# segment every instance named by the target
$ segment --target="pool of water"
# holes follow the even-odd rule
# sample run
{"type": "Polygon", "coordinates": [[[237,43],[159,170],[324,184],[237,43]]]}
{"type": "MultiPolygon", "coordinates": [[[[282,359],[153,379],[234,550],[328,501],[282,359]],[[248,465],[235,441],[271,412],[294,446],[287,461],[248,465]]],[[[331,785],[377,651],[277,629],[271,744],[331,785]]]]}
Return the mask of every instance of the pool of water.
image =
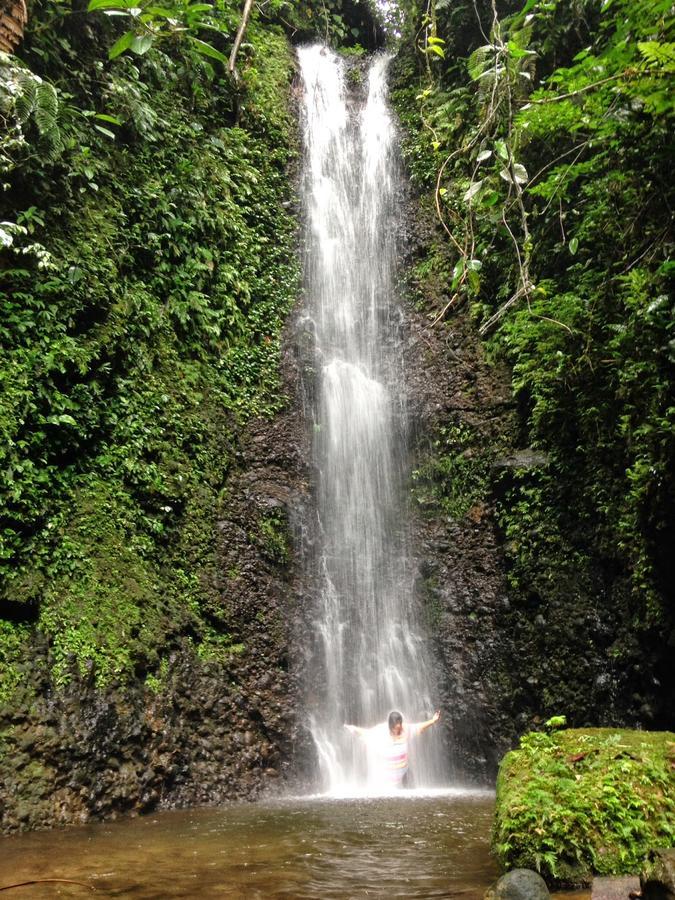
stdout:
{"type": "Polygon", "coordinates": [[[447,791],[427,796],[403,791],[393,797],[327,798],[315,797],[233,805],[212,809],[168,812],[135,819],[8,837],[0,840],[0,886],[42,879],[68,879],[82,884],[69,884],[55,881],[12,888],[2,896],[40,898],[94,896],[132,898],[295,898],[458,898],[478,900],[498,873],[489,853],[489,834],[495,800],[490,792],[447,791]]]}

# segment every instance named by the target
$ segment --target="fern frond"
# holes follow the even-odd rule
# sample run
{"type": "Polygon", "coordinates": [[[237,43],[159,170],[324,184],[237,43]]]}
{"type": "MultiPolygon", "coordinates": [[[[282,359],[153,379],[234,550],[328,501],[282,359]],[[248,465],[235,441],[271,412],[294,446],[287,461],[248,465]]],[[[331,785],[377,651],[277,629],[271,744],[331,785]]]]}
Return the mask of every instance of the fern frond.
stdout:
{"type": "Polygon", "coordinates": [[[35,108],[38,82],[34,75],[27,71],[18,71],[15,76],[15,80],[19,90],[15,96],[14,109],[15,117],[20,125],[25,124],[32,115],[35,108]]]}
{"type": "Polygon", "coordinates": [[[494,63],[494,58],[495,48],[492,44],[479,47],[471,54],[467,62],[468,73],[472,80],[476,81],[484,75],[494,63]]]}
{"type": "Polygon", "coordinates": [[[44,136],[48,136],[58,129],[57,119],[58,115],[58,98],[55,87],[48,82],[43,81],[37,85],[34,114],[34,118],[40,135],[44,136]]]}

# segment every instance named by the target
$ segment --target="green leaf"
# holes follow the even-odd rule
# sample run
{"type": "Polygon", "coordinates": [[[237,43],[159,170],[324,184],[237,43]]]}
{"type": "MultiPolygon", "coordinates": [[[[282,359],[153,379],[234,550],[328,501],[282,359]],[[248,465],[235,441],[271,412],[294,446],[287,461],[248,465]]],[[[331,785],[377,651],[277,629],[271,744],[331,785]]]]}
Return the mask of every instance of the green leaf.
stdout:
{"type": "Polygon", "coordinates": [[[211,45],[199,39],[192,37],[191,40],[195,50],[201,54],[219,61],[226,65],[228,62],[228,58],[223,53],[219,51],[211,45]]]}
{"type": "Polygon", "coordinates": [[[125,4],[119,0],[90,0],[87,9],[88,12],[92,12],[101,9],[116,9],[120,10],[124,8],[125,4]]]}
{"type": "Polygon", "coordinates": [[[515,42],[510,40],[507,45],[508,47],[509,55],[516,59],[524,58],[522,57],[533,55],[533,51],[529,51],[522,48],[518,46],[515,42]]]}
{"type": "Polygon", "coordinates": [[[505,160],[509,160],[509,155],[508,150],[504,141],[502,140],[497,140],[495,143],[495,152],[501,159],[505,160]]]}
{"type": "Polygon", "coordinates": [[[94,128],[101,133],[111,139],[115,141],[116,137],[114,133],[108,129],[98,125],[94,124],[94,128]]]}
{"type": "Polygon", "coordinates": [[[451,290],[456,290],[464,273],[465,269],[465,262],[464,258],[461,258],[454,267],[453,272],[453,276],[451,284],[451,290]]]}
{"type": "Polygon", "coordinates": [[[123,124],[121,120],[117,117],[112,115],[106,114],[95,114],[94,118],[106,122],[119,126],[123,124]]]}
{"type": "Polygon", "coordinates": [[[465,203],[470,203],[472,199],[480,190],[484,181],[480,180],[479,181],[473,182],[465,193],[463,199],[465,203]]]}
{"type": "Polygon", "coordinates": [[[527,182],[529,178],[527,171],[523,165],[519,163],[515,163],[510,167],[506,167],[500,171],[500,176],[506,181],[510,181],[519,184],[523,184],[527,182]]]}
{"type": "Polygon", "coordinates": [[[488,69],[492,67],[494,63],[494,55],[495,49],[493,45],[486,45],[476,49],[470,56],[467,62],[467,67],[470,78],[475,81],[482,77],[488,69]]]}
{"type": "Polygon", "coordinates": [[[485,207],[492,207],[497,203],[500,198],[499,192],[493,190],[489,192],[481,198],[481,205],[485,207]]]}
{"type": "Polygon", "coordinates": [[[128,31],[117,40],[110,49],[108,55],[111,60],[119,56],[131,46],[135,38],[135,33],[132,31],[128,31]]]}
{"type": "Polygon", "coordinates": [[[142,36],[136,36],[133,41],[130,48],[132,52],[138,55],[144,55],[149,50],[153,43],[154,39],[153,35],[144,35],[142,36]]]}
{"type": "Polygon", "coordinates": [[[62,414],[58,415],[54,415],[47,417],[47,423],[57,425],[62,424],[66,424],[70,425],[77,426],[76,420],[71,416],[67,414],[62,414]]]}
{"type": "Polygon", "coordinates": [[[577,252],[579,244],[578,238],[574,237],[569,242],[569,251],[571,255],[575,255],[577,252]]]}

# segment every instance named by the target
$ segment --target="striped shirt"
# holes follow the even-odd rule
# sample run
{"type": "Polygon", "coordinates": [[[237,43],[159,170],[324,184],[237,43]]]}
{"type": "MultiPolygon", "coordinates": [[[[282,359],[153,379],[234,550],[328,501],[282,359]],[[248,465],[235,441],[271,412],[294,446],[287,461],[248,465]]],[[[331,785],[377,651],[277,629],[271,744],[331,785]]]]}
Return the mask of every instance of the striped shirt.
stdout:
{"type": "Polygon", "coordinates": [[[378,749],[383,769],[383,775],[386,782],[392,786],[400,786],[408,771],[409,739],[419,734],[419,725],[404,725],[401,735],[395,736],[390,733],[388,727],[384,725],[384,733],[378,749]]]}

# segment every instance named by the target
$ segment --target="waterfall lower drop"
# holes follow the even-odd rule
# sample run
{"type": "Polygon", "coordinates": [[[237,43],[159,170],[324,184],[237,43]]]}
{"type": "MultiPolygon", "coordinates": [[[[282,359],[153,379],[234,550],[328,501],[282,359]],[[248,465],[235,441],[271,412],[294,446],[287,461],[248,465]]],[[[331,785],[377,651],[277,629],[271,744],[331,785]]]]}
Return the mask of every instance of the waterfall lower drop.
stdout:
{"type": "MultiPolygon", "coordinates": [[[[399,709],[408,722],[428,719],[434,708],[433,668],[413,594],[413,575],[407,557],[404,459],[406,451],[405,390],[399,341],[401,317],[395,293],[398,172],[395,128],[387,102],[387,56],[378,56],[371,62],[365,99],[358,99],[359,85],[348,91],[345,62],[325,47],[313,46],[298,50],[304,88],[303,111],[305,158],[303,189],[306,235],[307,328],[315,340],[314,430],[314,460],[318,477],[318,501],[314,564],[320,594],[314,640],[308,665],[310,720],[325,789],[337,795],[382,791],[383,783],[367,742],[356,739],[343,728],[346,722],[368,727],[384,721],[391,710],[399,709]]],[[[432,729],[410,743],[410,774],[415,788],[447,784],[439,734],[432,729]]]]}

